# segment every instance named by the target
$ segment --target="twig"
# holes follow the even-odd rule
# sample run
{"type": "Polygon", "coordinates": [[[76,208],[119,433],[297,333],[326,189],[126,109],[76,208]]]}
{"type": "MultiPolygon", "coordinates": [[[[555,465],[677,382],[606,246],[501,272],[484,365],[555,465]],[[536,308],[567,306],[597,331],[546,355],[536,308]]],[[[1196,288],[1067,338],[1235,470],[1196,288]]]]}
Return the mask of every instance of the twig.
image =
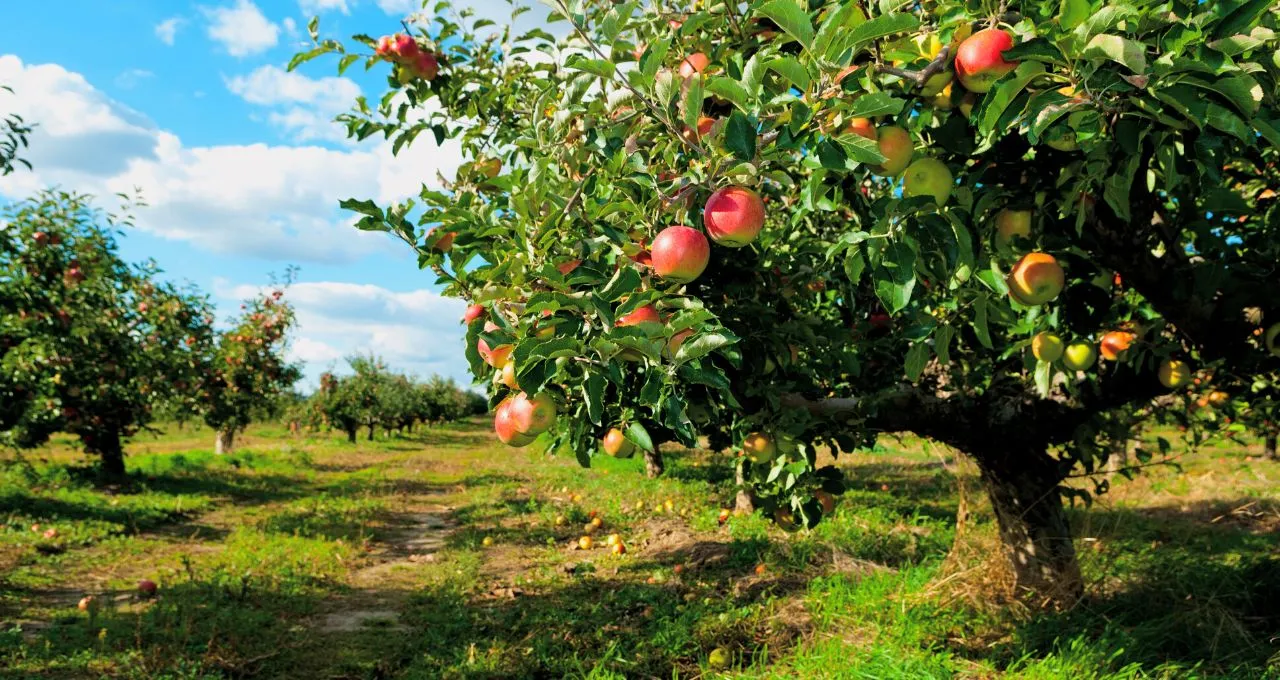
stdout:
{"type": "Polygon", "coordinates": [[[931,77],[946,69],[950,52],[950,45],[944,45],[934,59],[922,70],[917,71],[876,64],[875,68],[877,72],[896,76],[905,80],[914,81],[916,89],[923,87],[931,77]]]}

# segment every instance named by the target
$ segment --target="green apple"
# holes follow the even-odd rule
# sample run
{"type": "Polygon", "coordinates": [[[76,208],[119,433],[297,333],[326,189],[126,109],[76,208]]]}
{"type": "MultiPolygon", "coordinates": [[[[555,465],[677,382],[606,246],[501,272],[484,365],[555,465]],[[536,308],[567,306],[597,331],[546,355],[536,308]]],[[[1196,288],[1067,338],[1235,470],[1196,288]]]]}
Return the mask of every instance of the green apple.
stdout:
{"type": "Polygon", "coordinates": [[[921,158],[910,165],[906,170],[904,177],[903,195],[909,197],[926,195],[932,196],[939,207],[945,205],[952,191],[954,184],[954,178],[948,167],[942,162],[933,158],[921,158]]]}
{"type": "Polygon", "coordinates": [[[1096,360],[1096,351],[1091,344],[1084,342],[1075,342],[1067,345],[1063,353],[1062,360],[1063,366],[1072,371],[1081,371],[1086,370],[1092,366],[1096,360]]]}

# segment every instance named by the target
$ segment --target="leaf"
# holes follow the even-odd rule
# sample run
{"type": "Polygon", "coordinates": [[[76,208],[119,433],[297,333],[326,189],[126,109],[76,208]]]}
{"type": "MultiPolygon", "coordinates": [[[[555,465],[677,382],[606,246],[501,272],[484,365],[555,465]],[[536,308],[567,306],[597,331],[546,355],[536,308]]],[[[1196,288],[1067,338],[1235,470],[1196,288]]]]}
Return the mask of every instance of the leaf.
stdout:
{"type": "Polygon", "coordinates": [[[658,100],[658,105],[666,111],[677,92],[676,76],[672,70],[664,70],[656,75],[654,83],[654,93],[658,100]]]}
{"type": "Polygon", "coordinates": [[[756,127],[750,119],[740,111],[735,110],[730,116],[723,132],[724,146],[736,157],[748,163],[756,157],[757,133],[756,127]]]}
{"type": "Polygon", "coordinates": [[[844,44],[855,48],[864,43],[872,41],[885,36],[914,30],[920,26],[920,21],[914,14],[906,13],[897,13],[893,14],[884,14],[859,25],[843,40],[844,44]]]}
{"type": "Polygon", "coordinates": [[[1001,53],[1005,60],[1011,62],[1019,62],[1031,60],[1057,64],[1062,64],[1067,61],[1061,51],[1054,45],[1043,38],[1036,38],[1015,45],[1011,48],[1001,53]]]}
{"type": "Polygon", "coordinates": [[[860,96],[852,105],[846,114],[847,118],[858,117],[897,116],[906,104],[905,100],[899,98],[888,92],[877,92],[860,96]]]}
{"type": "Polygon", "coordinates": [[[807,49],[811,47],[814,37],[814,31],[808,14],[793,0],[771,0],[756,10],[771,19],[788,34],[797,40],[807,49]]]}
{"type": "Polygon", "coordinates": [[[1219,39],[1245,32],[1258,21],[1261,16],[1274,4],[1274,0],[1253,0],[1238,7],[1225,16],[1216,26],[1212,38],[1219,39]]]}
{"type": "Polygon", "coordinates": [[[765,62],[761,58],[761,52],[755,52],[747,62],[743,70],[742,85],[749,95],[756,96],[759,92],[761,88],[763,79],[767,69],[765,62]]]}
{"type": "Polygon", "coordinates": [[[698,126],[698,121],[702,115],[704,98],[703,77],[700,75],[696,75],[686,81],[685,94],[681,104],[684,122],[690,128],[696,130],[698,126]]]}
{"type": "Polygon", "coordinates": [[[949,325],[942,325],[937,328],[934,335],[934,349],[940,363],[945,366],[951,363],[950,351],[950,346],[955,334],[955,329],[949,325]]]}
{"type": "Polygon", "coordinates": [[[1049,393],[1053,371],[1051,362],[1038,361],[1034,373],[1034,381],[1037,392],[1041,398],[1046,398],[1049,393]]]}
{"type": "Polygon", "coordinates": [[[682,344],[675,357],[675,363],[680,364],[700,358],[719,348],[735,343],[738,339],[731,334],[725,333],[712,332],[698,335],[682,344]]]}
{"type": "Polygon", "coordinates": [[[705,90],[730,102],[744,112],[750,113],[751,108],[749,102],[750,96],[746,88],[733,79],[722,76],[717,76],[709,78],[705,85],[705,90]]]}
{"type": "Polygon", "coordinates": [[[917,254],[913,247],[905,240],[896,240],[886,246],[876,266],[875,285],[875,293],[890,314],[895,313],[905,308],[909,302],[916,282],[915,267],[917,254]]]}
{"type": "Polygon", "coordinates": [[[651,437],[643,425],[638,422],[631,422],[624,433],[627,439],[643,450],[650,452],[654,452],[654,446],[651,437]]]}
{"type": "Polygon", "coordinates": [[[928,361],[930,354],[930,349],[928,344],[924,341],[918,341],[913,343],[906,354],[904,367],[907,378],[913,383],[918,381],[928,361]]]}
{"type": "Polygon", "coordinates": [[[856,286],[859,282],[866,265],[866,261],[860,252],[851,249],[845,258],[844,263],[844,268],[845,274],[850,284],[856,286]]]}
{"type": "Polygon", "coordinates": [[[1262,88],[1255,79],[1247,75],[1241,74],[1224,78],[1213,81],[1209,81],[1196,77],[1190,76],[1181,78],[1178,82],[1203,88],[1222,95],[1243,114],[1250,117],[1256,114],[1260,107],[1263,96],[1262,88]]]}
{"type": "Polygon", "coordinates": [[[865,19],[861,9],[855,2],[841,4],[837,10],[829,12],[818,31],[813,41],[812,50],[820,56],[833,61],[839,54],[832,49],[833,43],[838,47],[837,39],[842,31],[846,30],[857,19],[865,19]]]}
{"type": "Polygon", "coordinates": [[[566,59],[565,66],[566,68],[590,73],[605,79],[612,79],[616,71],[614,65],[608,60],[588,58],[578,54],[572,54],[566,59]]]}
{"type": "Polygon", "coordinates": [[[1061,0],[1059,10],[1059,23],[1064,30],[1071,30],[1088,18],[1092,10],[1092,8],[1090,0],[1061,0]]]}
{"type": "Polygon", "coordinates": [[[858,135],[848,135],[837,140],[846,155],[858,162],[873,165],[879,165],[887,160],[885,156],[880,153],[878,143],[858,135]]]}
{"type": "Polygon", "coordinates": [[[1044,73],[1045,67],[1039,62],[1030,61],[1021,63],[1012,73],[999,80],[983,98],[981,108],[981,113],[978,129],[984,136],[991,135],[1002,115],[1021,91],[1035,78],[1044,73]]]}
{"type": "Polygon", "coordinates": [[[1147,69],[1144,45],[1135,41],[1115,35],[1104,34],[1095,36],[1088,44],[1081,55],[1086,58],[1106,58],[1121,64],[1137,74],[1144,74],[1147,69]]]}
{"type": "Polygon", "coordinates": [[[789,57],[779,57],[771,60],[765,65],[788,80],[797,88],[802,91],[807,90],[811,82],[811,78],[805,68],[796,59],[789,57]]]}
{"type": "Polygon", "coordinates": [[[603,403],[603,394],[606,383],[605,378],[600,373],[592,372],[587,375],[583,386],[584,400],[588,416],[591,422],[597,426],[601,425],[604,408],[603,403]]]}
{"type": "Polygon", "coordinates": [[[979,341],[986,349],[994,349],[988,325],[988,308],[989,300],[985,294],[975,299],[974,304],[975,317],[972,326],[979,341]]]}
{"type": "Polygon", "coordinates": [[[614,301],[626,294],[631,293],[640,288],[641,280],[639,273],[632,267],[621,267],[599,292],[601,298],[608,301],[614,301]]]}

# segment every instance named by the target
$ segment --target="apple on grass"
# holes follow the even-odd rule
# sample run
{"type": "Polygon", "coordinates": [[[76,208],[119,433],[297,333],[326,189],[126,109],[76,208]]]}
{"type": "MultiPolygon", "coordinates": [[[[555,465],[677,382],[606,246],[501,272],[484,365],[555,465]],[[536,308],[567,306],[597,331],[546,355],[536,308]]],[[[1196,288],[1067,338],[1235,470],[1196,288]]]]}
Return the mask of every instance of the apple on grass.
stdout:
{"type": "Polygon", "coordinates": [[[909,132],[903,128],[895,126],[881,126],[877,132],[878,151],[887,159],[883,164],[869,167],[870,172],[875,175],[893,177],[902,173],[908,166],[914,150],[914,144],[909,132]]]}
{"type": "Polygon", "coordinates": [[[698,278],[705,270],[709,262],[710,250],[707,238],[699,231],[687,226],[677,225],[666,228],[656,236],[651,247],[652,266],[659,276],[672,283],[688,283],[698,278]]]}
{"type": "Polygon", "coordinates": [[[1081,371],[1089,369],[1096,360],[1096,353],[1094,347],[1089,343],[1078,341],[1068,345],[1063,352],[1062,361],[1064,367],[1073,371],[1081,371]]]}
{"type": "Polygon", "coordinates": [[[704,225],[710,239],[720,245],[736,248],[748,245],[758,237],[765,220],[764,205],[758,194],[747,188],[736,186],[728,186],[718,190],[711,195],[704,208],[704,225]]]}
{"type": "Polygon", "coordinates": [[[905,171],[903,189],[903,194],[908,197],[921,196],[932,196],[936,204],[941,207],[945,205],[952,191],[954,184],[954,178],[948,167],[942,162],[933,158],[921,158],[910,165],[905,171]]]}
{"type": "Polygon", "coordinates": [[[1007,282],[1012,299],[1024,305],[1035,306],[1044,304],[1056,298],[1065,286],[1065,275],[1061,267],[1053,256],[1042,252],[1033,252],[1023,256],[1013,268],[1007,278],[1007,282]]]}
{"type": "Polygon", "coordinates": [[[157,584],[153,581],[149,579],[143,579],[139,581],[137,588],[140,594],[144,597],[153,597],[157,591],[157,584]]]}
{"type": "Polygon", "coordinates": [[[1043,331],[1033,337],[1031,346],[1033,355],[1040,361],[1051,363],[1062,357],[1065,349],[1065,343],[1059,335],[1050,331],[1043,331]]]}
{"type": "Polygon", "coordinates": [[[956,52],[955,63],[956,73],[961,83],[968,91],[981,94],[989,91],[996,81],[1016,68],[1017,62],[1007,62],[1003,57],[1003,52],[1013,47],[1012,37],[1004,31],[992,27],[975,33],[961,43],[956,52]]]}

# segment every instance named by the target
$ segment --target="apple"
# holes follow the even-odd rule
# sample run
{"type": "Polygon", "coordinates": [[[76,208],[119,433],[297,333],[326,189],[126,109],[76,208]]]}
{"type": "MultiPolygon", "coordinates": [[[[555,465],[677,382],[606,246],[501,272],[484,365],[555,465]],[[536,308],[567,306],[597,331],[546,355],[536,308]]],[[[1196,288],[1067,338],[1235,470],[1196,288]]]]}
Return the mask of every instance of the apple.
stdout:
{"type": "Polygon", "coordinates": [[[991,28],[978,31],[962,42],[956,52],[955,65],[957,75],[962,85],[971,92],[980,93],[987,93],[997,80],[1016,68],[1017,62],[1007,62],[1001,54],[1013,46],[1012,37],[1007,33],[999,29],[991,28]]]}
{"type": "Polygon", "coordinates": [[[508,398],[499,404],[495,412],[494,425],[495,431],[500,441],[510,446],[517,448],[525,446],[532,442],[537,436],[521,432],[517,425],[511,407],[514,399],[508,398]]]}
{"type": "Polygon", "coordinates": [[[651,304],[640,307],[616,320],[615,326],[622,327],[636,326],[642,323],[650,323],[661,324],[662,320],[654,305],[651,304]]]}
{"type": "Polygon", "coordinates": [[[698,52],[690,55],[683,60],[679,66],[678,73],[682,79],[686,79],[705,70],[710,63],[709,57],[705,53],[698,52]]]}
{"type": "Polygon", "coordinates": [[[1264,346],[1273,356],[1280,357],[1280,321],[1269,327],[1264,334],[1264,346]]]}
{"type": "Polygon", "coordinates": [[[432,80],[437,76],[439,66],[437,58],[434,54],[427,52],[421,52],[414,57],[413,68],[418,77],[428,81],[432,80]]]}
{"type": "Polygon", "coordinates": [[[1085,342],[1078,341],[1070,344],[1065,348],[1062,359],[1063,366],[1072,371],[1081,371],[1086,370],[1092,366],[1096,359],[1096,354],[1092,345],[1085,342]]]}
{"type": "Polygon", "coordinates": [[[1226,403],[1229,397],[1227,393],[1215,390],[1209,394],[1207,399],[1208,403],[1216,407],[1220,407],[1226,403]]]}
{"type": "Polygon", "coordinates": [[[869,167],[870,172],[875,175],[893,177],[902,173],[908,166],[914,150],[914,144],[909,132],[903,128],[895,126],[882,126],[877,130],[878,151],[887,158],[883,164],[869,167]]]}
{"type": "Polygon", "coordinates": [[[721,525],[725,524],[731,516],[730,510],[726,509],[721,509],[718,515],[718,523],[721,525]]]}
{"type": "Polygon", "coordinates": [[[729,651],[721,647],[712,650],[708,658],[708,664],[712,669],[721,670],[728,668],[730,664],[731,658],[729,651]]]}
{"type": "Polygon", "coordinates": [[[903,194],[908,197],[921,196],[932,196],[939,208],[945,205],[952,191],[954,181],[951,171],[944,163],[934,158],[922,158],[911,164],[905,171],[903,189],[903,194]]]}
{"type": "Polygon", "coordinates": [[[78,609],[85,612],[94,613],[99,609],[99,603],[96,597],[92,595],[88,595],[79,600],[78,609]]]}
{"type": "Polygon", "coordinates": [[[835,508],[836,500],[834,496],[824,490],[819,490],[815,492],[815,497],[818,501],[822,509],[824,514],[831,514],[835,508]]]}
{"type": "Polygon", "coordinates": [[[952,109],[954,105],[952,100],[953,84],[949,81],[941,90],[931,97],[929,104],[936,109],[944,111],[952,109]]]}
{"type": "Polygon", "coordinates": [[[1099,343],[1100,353],[1104,359],[1113,361],[1118,360],[1129,347],[1136,337],[1134,333],[1123,331],[1112,331],[1104,334],[1099,343]]]}
{"type": "Polygon", "coordinates": [[[416,58],[420,51],[417,42],[410,36],[406,34],[397,34],[392,37],[391,54],[400,61],[411,61],[416,58]]]}
{"type": "Polygon", "coordinates": [[[1015,238],[1029,238],[1031,234],[1031,220],[1032,214],[1030,210],[1019,210],[1006,208],[998,212],[995,219],[996,229],[996,245],[1003,247],[1010,244],[1015,238]]]}
{"type": "Polygon", "coordinates": [[[48,234],[42,231],[34,232],[32,238],[36,245],[43,246],[49,242],[49,238],[48,234]]]}
{"type": "Polygon", "coordinates": [[[489,179],[492,179],[499,175],[502,169],[502,161],[497,158],[483,158],[476,161],[473,166],[476,172],[489,179]]]}
{"type": "Polygon", "coordinates": [[[597,515],[593,511],[593,515],[589,523],[598,529],[602,527],[603,523],[603,519],[597,515]]]}
{"type": "Polygon", "coordinates": [[[567,518],[563,515],[557,515],[554,519],[553,524],[557,527],[564,526],[567,522],[567,518]]]}
{"type": "Polygon", "coordinates": [[[494,543],[494,539],[490,536],[485,536],[482,540],[482,546],[487,547],[491,547],[494,543]]]}
{"type": "Polygon", "coordinates": [[[509,360],[500,371],[500,383],[513,390],[518,389],[518,385],[516,377],[515,361],[509,360]]]}
{"type": "Polygon", "coordinates": [[[606,434],[603,439],[602,445],[603,449],[608,455],[619,458],[630,458],[634,453],[634,445],[618,428],[611,428],[606,434]]]}
{"type": "Polygon", "coordinates": [[[1031,346],[1033,354],[1037,360],[1052,363],[1062,357],[1065,349],[1065,343],[1059,335],[1050,331],[1043,331],[1033,337],[1031,346]]]}
{"type": "Polygon", "coordinates": [[[659,276],[674,283],[687,283],[693,281],[704,272],[709,262],[710,248],[707,239],[702,232],[687,226],[677,225],[666,228],[655,237],[651,248],[652,262],[654,269],[659,276]]]}
{"type": "Polygon", "coordinates": [[[962,115],[967,119],[971,118],[972,111],[977,101],[976,97],[972,92],[968,92],[962,97],[958,107],[962,115]]]}
{"type": "Polygon", "coordinates": [[[582,260],[578,259],[574,259],[558,264],[556,268],[562,276],[567,276],[581,264],[582,260]]]}
{"type": "MultiPolygon", "coordinates": [[[[497,368],[502,368],[509,360],[514,349],[514,345],[502,345],[495,348],[490,348],[486,341],[482,338],[478,338],[477,343],[477,351],[483,360],[492,367],[497,368]]],[[[490,321],[486,321],[483,330],[489,332],[500,329],[497,325],[490,321]]]]}
{"type": "Polygon", "coordinates": [[[593,538],[589,535],[584,535],[579,539],[578,544],[579,549],[584,550],[590,550],[593,546],[593,538]]]}
{"type": "Polygon", "coordinates": [[[443,252],[449,252],[451,249],[457,234],[456,232],[447,232],[440,237],[434,244],[434,249],[443,252]]]}
{"type": "Polygon", "coordinates": [[[776,454],[776,445],[772,437],[764,433],[758,432],[754,432],[746,436],[743,442],[743,449],[754,463],[761,463],[773,459],[776,454]]]}
{"type": "Polygon", "coordinates": [[[1173,359],[1165,359],[1158,368],[1158,378],[1161,384],[1167,388],[1172,389],[1177,389],[1189,383],[1191,378],[1191,370],[1189,365],[1184,361],[1173,359]]]}
{"type": "Polygon", "coordinates": [[[1007,278],[1010,294],[1016,302],[1029,306],[1035,306],[1047,303],[1058,296],[1065,285],[1065,275],[1061,267],[1053,256],[1042,252],[1032,252],[1023,256],[1013,268],[1007,278]]]}
{"type": "Polygon", "coordinates": [[[615,533],[608,536],[606,540],[606,545],[612,546],[617,544],[621,542],[620,536],[615,533]]]}
{"type": "Polygon", "coordinates": [[[756,575],[761,575],[765,574],[767,570],[767,566],[763,563],[758,563],[753,570],[756,575]]]}
{"type": "Polygon", "coordinates": [[[620,556],[626,553],[626,548],[624,544],[620,541],[613,544],[610,549],[612,554],[620,556]]]}
{"type": "Polygon", "coordinates": [[[557,415],[557,405],[549,393],[542,392],[531,398],[526,392],[520,392],[510,402],[509,410],[511,422],[519,433],[529,435],[536,435],[546,431],[554,425],[557,415]]]}
{"type": "Polygon", "coordinates": [[[381,58],[388,59],[392,57],[394,53],[394,36],[387,35],[379,38],[375,47],[375,54],[381,58]]]}
{"type": "Polygon", "coordinates": [[[140,595],[147,598],[152,597],[157,593],[157,584],[153,581],[149,579],[143,579],[138,582],[137,588],[140,595]]]}
{"type": "Polygon", "coordinates": [[[707,234],[713,241],[720,245],[736,248],[748,245],[758,237],[765,220],[764,206],[758,194],[747,188],[729,185],[714,192],[705,204],[703,218],[707,234]]]}
{"type": "Polygon", "coordinates": [[[870,118],[861,117],[857,118],[853,118],[846,129],[846,132],[853,133],[874,141],[878,141],[878,135],[874,124],[870,118]]]}
{"type": "Polygon", "coordinates": [[[663,350],[664,356],[670,360],[674,360],[683,344],[694,333],[693,329],[685,329],[674,334],[667,343],[663,350]]]}
{"type": "Polygon", "coordinates": [[[462,320],[465,325],[469,325],[474,321],[481,318],[485,315],[485,309],[482,305],[476,304],[468,306],[462,318],[462,320]]]}

